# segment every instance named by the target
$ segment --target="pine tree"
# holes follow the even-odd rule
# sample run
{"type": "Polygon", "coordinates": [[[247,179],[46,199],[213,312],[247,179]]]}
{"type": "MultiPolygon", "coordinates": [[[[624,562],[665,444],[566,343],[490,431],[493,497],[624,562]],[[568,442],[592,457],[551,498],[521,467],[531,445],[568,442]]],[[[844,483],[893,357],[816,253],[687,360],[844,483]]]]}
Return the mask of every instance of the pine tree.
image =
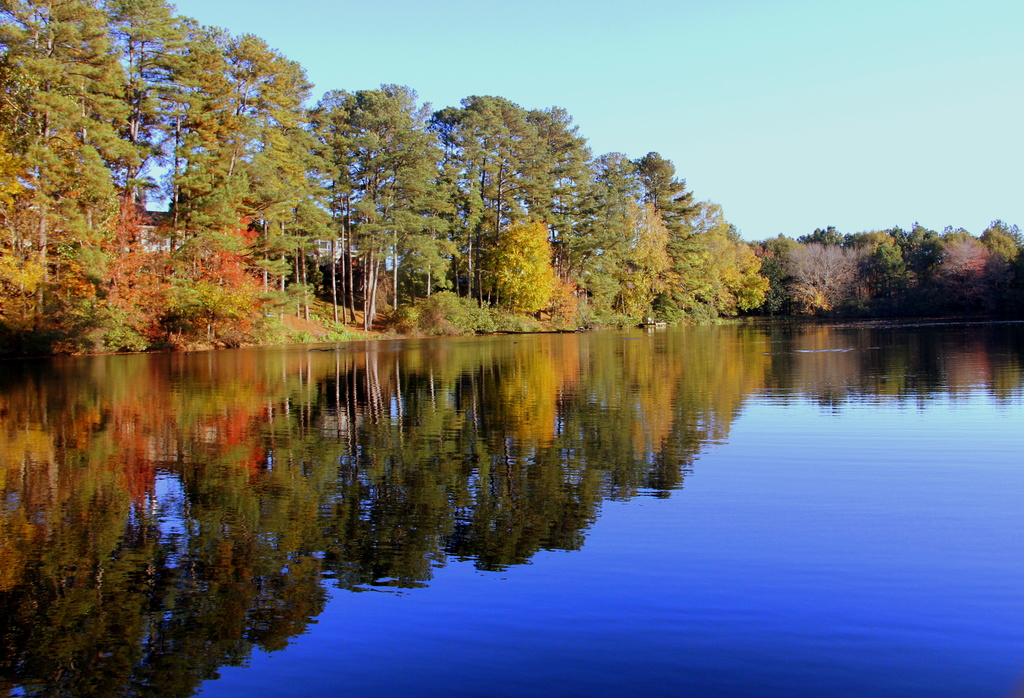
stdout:
{"type": "Polygon", "coordinates": [[[245,102],[239,99],[227,59],[230,39],[223,31],[198,26],[192,23],[188,26],[185,57],[178,65],[175,76],[180,92],[174,115],[172,165],[169,182],[172,220],[172,249],[179,257],[196,260],[228,243],[219,234],[238,225],[247,185],[238,159],[251,135],[244,118],[245,102]]]}
{"type": "Polygon", "coordinates": [[[533,180],[527,191],[527,202],[530,215],[546,223],[551,231],[554,263],[560,277],[567,281],[572,271],[571,248],[576,238],[581,235],[584,223],[584,197],[589,187],[591,172],[588,166],[591,156],[585,139],[578,134],[578,128],[572,124],[572,119],[564,109],[554,108],[529,112],[528,121],[537,129],[536,150],[525,173],[533,180]]]}
{"type": "Polygon", "coordinates": [[[385,267],[386,257],[390,257],[392,299],[397,303],[400,270],[411,239],[430,235],[433,189],[439,152],[432,134],[425,129],[429,106],[417,107],[415,91],[402,86],[384,85],[378,90],[330,93],[321,103],[314,118],[321,141],[327,150],[324,157],[334,165],[335,211],[339,203],[343,206],[353,241],[359,253],[362,276],[364,327],[369,330],[377,312],[377,294],[385,267]]]}
{"type": "Polygon", "coordinates": [[[672,234],[677,235],[681,234],[687,218],[696,212],[692,192],[686,191],[686,181],[675,178],[675,166],[656,152],[651,152],[636,161],[638,175],[643,194],[643,201],[652,205],[672,234]]]}
{"type": "MultiPolygon", "coordinates": [[[[21,0],[0,5],[0,43],[4,48],[3,58],[5,86],[17,105],[17,118],[7,124],[6,140],[24,164],[22,196],[14,204],[18,240],[13,247],[40,268],[44,281],[37,286],[33,323],[60,321],[60,308],[44,314],[47,287],[59,283],[62,270],[77,273],[89,253],[82,250],[95,247],[102,240],[104,221],[117,213],[110,164],[128,152],[114,125],[126,117],[124,106],[116,97],[122,90],[123,74],[110,45],[106,16],[95,4],[86,0],[67,0],[43,4],[21,0]],[[63,261],[53,253],[58,244],[67,250],[63,261]]],[[[83,289],[54,296],[65,305],[84,301],[83,289]]]]}
{"type": "Polygon", "coordinates": [[[114,47],[118,50],[125,77],[121,99],[127,108],[125,118],[118,123],[121,138],[129,144],[127,151],[114,165],[117,184],[123,196],[133,203],[145,199],[139,194],[155,188],[157,183],[147,173],[150,167],[162,154],[162,144],[170,135],[175,94],[175,68],[181,63],[184,46],[184,25],[181,19],[173,15],[173,7],[163,0],[106,0],[114,47]]]}
{"type": "Polygon", "coordinates": [[[529,113],[505,98],[472,96],[462,100],[462,109],[450,108],[435,113],[430,127],[438,133],[445,148],[448,181],[457,193],[456,215],[453,224],[458,231],[468,284],[467,292],[483,304],[485,287],[494,288],[484,278],[492,272],[482,263],[508,225],[528,215],[530,202],[540,200],[539,191],[544,179],[533,172],[537,164],[535,158],[540,148],[536,126],[529,121],[529,113]]]}
{"type": "Polygon", "coordinates": [[[582,287],[586,289],[598,312],[611,312],[614,300],[619,292],[619,285],[632,234],[632,212],[639,202],[640,192],[635,163],[620,153],[609,153],[599,157],[591,164],[592,180],[585,197],[583,234],[571,239],[568,246],[570,262],[582,287]]]}

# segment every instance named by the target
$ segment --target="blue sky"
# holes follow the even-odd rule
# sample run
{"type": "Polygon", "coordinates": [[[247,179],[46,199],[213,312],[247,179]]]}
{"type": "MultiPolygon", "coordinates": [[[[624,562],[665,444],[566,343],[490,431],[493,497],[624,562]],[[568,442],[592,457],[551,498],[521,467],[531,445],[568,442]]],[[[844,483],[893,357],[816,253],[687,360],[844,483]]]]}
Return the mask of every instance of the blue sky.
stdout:
{"type": "Polygon", "coordinates": [[[253,33],[305,67],[318,95],[329,89],[372,89],[383,83],[407,84],[438,109],[473,94],[501,95],[527,108],[564,107],[597,154],[618,150],[634,158],[655,150],[671,160],[699,199],[715,200],[749,240],[783,233],[794,237],[830,224],[848,233],[919,222],[936,230],[951,225],[979,234],[993,218],[1024,226],[1024,3],[1003,0],[683,1],[521,0],[511,4],[461,0],[336,3],[317,0],[179,0],[178,12],[235,34],[253,33]]]}

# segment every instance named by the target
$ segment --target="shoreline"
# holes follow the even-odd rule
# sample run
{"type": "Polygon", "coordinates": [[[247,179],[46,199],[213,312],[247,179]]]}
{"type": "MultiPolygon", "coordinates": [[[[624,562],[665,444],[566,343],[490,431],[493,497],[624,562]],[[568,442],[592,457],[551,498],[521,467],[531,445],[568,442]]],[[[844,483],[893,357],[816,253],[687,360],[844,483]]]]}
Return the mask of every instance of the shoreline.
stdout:
{"type": "MultiPolygon", "coordinates": [[[[326,339],[318,336],[308,340],[243,344],[236,346],[195,345],[185,348],[159,348],[150,350],[40,354],[20,356],[12,355],[0,355],[0,362],[90,357],[171,354],[183,355],[239,349],[254,349],[291,346],[295,347],[331,344],[341,345],[355,342],[396,341],[423,339],[442,339],[549,334],[576,334],[633,329],[656,329],[652,326],[630,325],[626,326],[595,326],[570,329],[503,330],[454,334],[399,333],[354,331],[358,335],[339,339],[326,339]]],[[[959,324],[964,325],[1015,324],[1024,323],[1024,319],[993,316],[929,316],[898,318],[861,318],[857,319],[813,318],[797,316],[784,316],[760,317],[721,318],[705,323],[669,323],[658,325],[657,330],[684,327],[702,327],[725,324],[781,324],[876,328],[909,328],[959,324]]],[[[310,348],[311,351],[330,351],[310,348]]]]}

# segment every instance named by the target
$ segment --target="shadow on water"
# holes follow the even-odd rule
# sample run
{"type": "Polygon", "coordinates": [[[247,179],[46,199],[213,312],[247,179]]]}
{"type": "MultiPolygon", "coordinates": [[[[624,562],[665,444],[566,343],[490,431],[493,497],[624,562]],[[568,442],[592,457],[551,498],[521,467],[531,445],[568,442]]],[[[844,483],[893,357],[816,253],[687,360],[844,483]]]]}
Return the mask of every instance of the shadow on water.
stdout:
{"type": "Polygon", "coordinates": [[[174,355],[95,357],[5,364],[0,389],[0,695],[15,689],[38,695],[190,695],[222,666],[243,664],[254,648],[281,649],[323,610],[330,586],[355,591],[429,586],[435,568],[460,560],[491,571],[525,563],[540,550],[578,550],[605,500],[666,496],[680,488],[703,448],[724,441],[747,399],[810,399],[831,410],[860,399],[918,401],[981,387],[998,400],[1019,395],[1024,351],[1020,326],[990,325],[979,329],[793,326],[781,324],[691,329],[644,334],[605,333],[374,343],[174,355]]]}

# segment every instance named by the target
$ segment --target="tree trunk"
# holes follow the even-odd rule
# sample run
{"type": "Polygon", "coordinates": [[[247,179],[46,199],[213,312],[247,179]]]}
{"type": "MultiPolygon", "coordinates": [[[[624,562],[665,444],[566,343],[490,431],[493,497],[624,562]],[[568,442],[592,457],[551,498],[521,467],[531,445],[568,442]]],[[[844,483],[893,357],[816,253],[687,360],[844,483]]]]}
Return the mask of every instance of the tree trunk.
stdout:
{"type": "Polygon", "coordinates": [[[398,236],[396,232],[395,237],[393,251],[393,307],[397,308],[399,304],[398,295],[399,269],[398,240],[398,236]]]}
{"type": "Polygon", "coordinates": [[[366,262],[363,269],[363,294],[364,330],[369,331],[371,328],[376,309],[376,263],[374,259],[375,255],[371,252],[365,258],[366,262]]]}
{"type": "MultiPolygon", "coordinates": [[[[296,248],[295,258],[294,263],[295,283],[301,283],[299,264],[299,254],[300,250],[296,248]]],[[[298,317],[301,312],[301,305],[297,298],[296,300],[296,316],[298,317]]]]}
{"type": "Polygon", "coordinates": [[[336,325],[339,321],[337,283],[337,265],[336,240],[332,238],[331,243],[331,270],[332,292],[333,318],[336,325]]]}
{"type": "MultiPolygon", "coordinates": [[[[474,266],[474,255],[473,236],[470,234],[469,241],[469,245],[467,253],[467,280],[466,297],[471,298],[473,297],[473,286],[475,269],[474,266]]],[[[456,279],[456,285],[458,288],[457,277],[456,279]]]]}
{"type": "Polygon", "coordinates": [[[304,318],[308,323],[309,319],[308,286],[308,274],[304,250],[301,246],[299,249],[299,256],[301,260],[300,266],[303,286],[303,313],[304,318]]]}
{"type": "MultiPolygon", "coordinates": [[[[44,282],[48,280],[47,255],[48,239],[47,216],[47,206],[40,206],[38,230],[38,240],[39,244],[38,257],[42,272],[42,278],[44,282]]],[[[44,291],[45,283],[41,283],[37,285],[36,296],[36,310],[33,322],[36,326],[42,316],[44,307],[44,291]]]]}
{"type": "Polygon", "coordinates": [[[346,196],[345,205],[346,210],[344,226],[345,234],[345,262],[344,266],[346,282],[347,304],[350,318],[349,322],[354,325],[356,321],[355,305],[354,272],[352,265],[352,239],[350,199],[346,196]]]}

